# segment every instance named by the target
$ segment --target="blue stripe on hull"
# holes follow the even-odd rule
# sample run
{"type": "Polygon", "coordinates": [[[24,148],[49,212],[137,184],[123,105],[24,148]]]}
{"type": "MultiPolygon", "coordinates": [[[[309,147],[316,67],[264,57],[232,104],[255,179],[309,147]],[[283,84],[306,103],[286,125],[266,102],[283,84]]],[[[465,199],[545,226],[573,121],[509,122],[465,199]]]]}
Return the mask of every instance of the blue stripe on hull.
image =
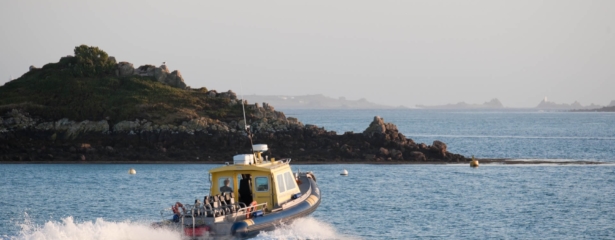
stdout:
{"type": "Polygon", "coordinates": [[[294,219],[306,216],[314,212],[320,203],[321,200],[320,195],[320,191],[315,191],[318,187],[315,181],[309,179],[312,191],[309,197],[304,201],[289,209],[278,212],[265,215],[261,217],[257,217],[234,223],[231,229],[231,234],[237,237],[246,238],[255,236],[262,231],[270,231],[274,229],[277,224],[286,223],[294,219]],[[314,195],[318,199],[314,201],[314,195]]]}

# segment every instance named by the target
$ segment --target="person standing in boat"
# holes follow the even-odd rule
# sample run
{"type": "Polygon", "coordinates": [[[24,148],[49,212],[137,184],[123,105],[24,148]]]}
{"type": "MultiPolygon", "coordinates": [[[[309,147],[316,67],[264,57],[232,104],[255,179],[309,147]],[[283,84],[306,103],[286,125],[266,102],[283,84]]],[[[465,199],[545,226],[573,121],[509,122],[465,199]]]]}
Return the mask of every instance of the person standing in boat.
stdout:
{"type": "Polygon", "coordinates": [[[222,194],[226,192],[233,192],[233,189],[228,185],[230,185],[230,181],[229,178],[226,178],[224,181],[224,186],[220,187],[220,193],[222,194]]]}
{"type": "Polygon", "coordinates": [[[239,183],[239,201],[242,202],[247,205],[250,205],[253,201],[251,186],[251,179],[249,174],[242,174],[242,178],[239,183]]]}

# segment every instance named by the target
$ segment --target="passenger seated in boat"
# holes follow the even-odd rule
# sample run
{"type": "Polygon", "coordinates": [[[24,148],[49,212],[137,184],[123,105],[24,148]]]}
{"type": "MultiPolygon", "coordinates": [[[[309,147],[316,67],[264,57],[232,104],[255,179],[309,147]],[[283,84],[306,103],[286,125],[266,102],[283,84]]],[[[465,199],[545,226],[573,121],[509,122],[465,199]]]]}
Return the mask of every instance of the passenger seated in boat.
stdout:
{"type": "Polygon", "coordinates": [[[248,174],[242,174],[242,179],[240,180],[239,191],[239,202],[243,202],[244,204],[249,205],[253,202],[253,200],[250,181],[250,175],[248,174]]]}
{"type": "Polygon", "coordinates": [[[230,181],[227,177],[224,181],[224,186],[220,187],[220,193],[222,194],[226,192],[233,192],[233,189],[228,185],[230,185],[230,181]]]}

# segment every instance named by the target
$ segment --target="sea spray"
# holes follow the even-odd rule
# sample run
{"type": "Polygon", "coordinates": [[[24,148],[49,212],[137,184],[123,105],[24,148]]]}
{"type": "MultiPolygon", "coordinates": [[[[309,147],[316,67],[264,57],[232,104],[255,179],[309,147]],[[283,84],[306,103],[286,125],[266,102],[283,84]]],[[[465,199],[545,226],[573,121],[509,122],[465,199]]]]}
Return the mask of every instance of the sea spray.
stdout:
{"type": "MultiPolygon", "coordinates": [[[[60,221],[49,221],[41,226],[35,225],[26,217],[23,223],[19,224],[22,230],[17,236],[1,236],[0,240],[113,240],[119,239],[128,240],[182,240],[180,233],[167,229],[155,229],[145,222],[133,222],[129,221],[119,222],[112,222],[106,221],[100,218],[93,221],[77,222],[71,217],[64,218],[60,221]]],[[[282,225],[270,232],[262,232],[254,239],[260,239],[264,240],[271,239],[357,239],[357,237],[345,236],[337,232],[333,227],[326,223],[321,222],[311,217],[297,219],[289,225],[282,225]]]]}
{"type": "Polygon", "coordinates": [[[28,218],[20,225],[22,231],[16,236],[2,236],[0,239],[5,240],[86,240],[115,240],[119,239],[126,240],[181,240],[180,233],[167,229],[154,229],[147,223],[126,221],[122,222],[112,222],[106,221],[101,218],[95,220],[95,221],[75,222],[73,217],[67,217],[59,221],[47,221],[43,226],[33,225],[28,218]]]}
{"type": "Polygon", "coordinates": [[[359,239],[355,236],[346,236],[337,232],[333,227],[326,223],[317,220],[312,217],[304,217],[306,218],[301,218],[294,221],[288,225],[281,225],[274,230],[269,232],[262,232],[255,237],[255,239],[263,240],[278,239],[359,239]]]}

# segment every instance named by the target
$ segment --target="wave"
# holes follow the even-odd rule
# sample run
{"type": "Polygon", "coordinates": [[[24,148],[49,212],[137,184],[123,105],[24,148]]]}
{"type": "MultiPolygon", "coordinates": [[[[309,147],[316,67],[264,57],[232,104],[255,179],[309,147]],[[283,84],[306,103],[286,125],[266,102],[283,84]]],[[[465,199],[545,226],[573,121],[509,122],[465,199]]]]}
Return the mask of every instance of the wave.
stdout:
{"type": "Polygon", "coordinates": [[[181,240],[180,233],[167,229],[155,229],[150,227],[150,223],[143,223],[127,221],[121,222],[112,222],[106,221],[101,218],[95,220],[95,221],[75,222],[72,216],[64,218],[60,221],[49,221],[41,226],[33,224],[27,217],[24,223],[20,224],[21,232],[16,236],[0,236],[0,239],[13,240],[94,240],[115,240],[119,239],[126,240],[181,240]]]}
{"type": "MultiPolygon", "coordinates": [[[[26,212],[26,217],[23,223],[18,224],[21,230],[16,236],[0,236],[0,240],[115,240],[119,239],[126,240],[182,240],[181,233],[169,229],[159,228],[153,228],[150,226],[151,222],[134,222],[130,221],[116,222],[106,221],[101,218],[92,221],[76,222],[73,217],[68,217],[64,218],[60,221],[47,221],[43,226],[32,223],[26,212]]],[[[311,217],[297,219],[289,225],[284,225],[280,226],[273,231],[260,233],[254,239],[266,240],[275,239],[357,239],[357,237],[350,237],[341,235],[330,225],[319,221],[311,217]]]]}
{"type": "Polygon", "coordinates": [[[345,236],[339,233],[330,225],[319,221],[311,217],[306,217],[295,220],[290,225],[283,225],[278,227],[274,230],[269,232],[262,232],[253,239],[263,240],[286,239],[357,239],[357,236],[345,236]]]}

